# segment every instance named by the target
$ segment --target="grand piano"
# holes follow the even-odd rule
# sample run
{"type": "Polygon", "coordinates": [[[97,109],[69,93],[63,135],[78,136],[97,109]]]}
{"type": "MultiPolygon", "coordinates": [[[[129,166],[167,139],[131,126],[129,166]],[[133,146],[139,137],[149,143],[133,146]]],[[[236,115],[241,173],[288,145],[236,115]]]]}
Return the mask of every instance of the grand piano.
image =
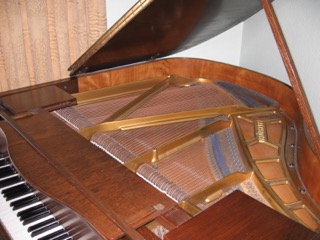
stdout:
{"type": "MultiPolygon", "coordinates": [[[[166,58],[171,54],[184,50],[216,36],[264,8],[276,32],[278,27],[270,2],[266,0],[213,0],[140,0],[132,8],[70,67],[70,78],[1,93],[0,122],[0,187],[1,191],[0,220],[0,239],[300,239],[320,239],[319,183],[320,179],[319,137],[310,111],[299,93],[299,82],[290,87],[270,77],[242,68],[202,59],[182,58],[166,58]]],[[[282,52],[287,53],[284,45],[282,52]]]]}

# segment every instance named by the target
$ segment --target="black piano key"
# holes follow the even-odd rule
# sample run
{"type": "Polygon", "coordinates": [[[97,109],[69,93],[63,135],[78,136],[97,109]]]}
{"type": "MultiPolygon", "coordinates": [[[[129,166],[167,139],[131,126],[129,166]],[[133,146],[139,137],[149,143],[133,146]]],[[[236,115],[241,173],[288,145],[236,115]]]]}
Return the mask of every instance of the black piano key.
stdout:
{"type": "Polygon", "coordinates": [[[26,219],[22,222],[23,225],[27,225],[33,223],[35,221],[39,220],[43,218],[51,215],[51,212],[49,210],[45,210],[47,211],[44,211],[35,215],[32,216],[26,219]]]}
{"type": "Polygon", "coordinates": [[[50,219],[44,221],[36,224],[29,227],[28,227],[27,231],[29,232],[33,232],[34,231],[42,228],[52,223],[58,221],[54,218],[50,218],[50,219]]]}
{"type": "Polygon", "coordinates": [[[13,166],[8,166],[6,167],[0,168],[0,178],[2,178],[10,176],[16,173],[16,171],[11,167],[13,166]]]}
{"type": "Polygon", "coordinates": [[[20,218],[22,221],[33,216],[35,216],[35,215],[47,210],[47,209],[43,204],[39,204],[35,206],[34,206],[20,212],[18,212],[17,216],[20,217],[20,218]]]}
{"type": "Polygon", "coordinates": [[[16,183],[22,182],[22,180],[20,176],[16,176],[2,180],[0,180],[0,188],[8,187],[9,186],[16,183]]]}
{"type": "Polygon", "coordinates": [[[59,226],[59,222],[57,221],[54,222],[42,228],[32,232],[31,234],[31,238],[32,237],[38,236],[38,235],[46,232],[54,228],[59,226]]]}
{"type": "Polygon", "coordinates": [[[28,214],[30,212],[34,210],[36,210],[40,208],[44,208],[45,207],[40,201],[38,205],[37,205],[26,209],[18,212],[17,215],[19,217],[25,215],[23,214],[28,214]]]}
{"type": "MultiPolygon", "coordinates": [[[[32,192],[32,190],[28,187],[23,184],[21,184],[25,186],[21,186],[17,187],[19,186],[13,187],[16,189],[12,189],[12,191],[7,192],[9,193],[4,194],[4,198],[5,197],[7,201],[14,199],[18,197],[20,197],[28,193],[32,192]]],[[[2,191],[8,190],[6,189],[2,191]]]]}
{"type": "Polygon", "coordinates": [[[17,210],[23,207],[25,207],[31,204],[35,203],[39,201],[38,197],[36,195],[32,195],[27,197],[11,202],[10,205],[12,208],[13,206],[13,210],[17,210]]]}
{"type": "Polygon", "coordinates": [[[13,169],[12,165],[8,166],[7,166],[0,168],[0,173],[1,173],[8,171],[12,171],[13,169]]]}
{"type": "Polygon", "coordinates": [[[22,189],[27,188],[29,187],[24,183],[21,184],[17,185],[16,185],[8,188],[1,191],[4,196],[6,196],[8,194],[19,191],[22,189]]]}
{"type": "Polygon", "coordinates": [[[37,240],[51,240],[56,238],[57,237],[61,236],[63,234],[67,233],[64,229],[60,229],[62,230],[59,230],[55,232],[40,238],[37,240]]]}
{"type": "Polygon", "coordinates": [[[8,158],[2,158],[0,161],[0,167],[3,166],[4,166],[10,163],[10,159],[8,158]]]}

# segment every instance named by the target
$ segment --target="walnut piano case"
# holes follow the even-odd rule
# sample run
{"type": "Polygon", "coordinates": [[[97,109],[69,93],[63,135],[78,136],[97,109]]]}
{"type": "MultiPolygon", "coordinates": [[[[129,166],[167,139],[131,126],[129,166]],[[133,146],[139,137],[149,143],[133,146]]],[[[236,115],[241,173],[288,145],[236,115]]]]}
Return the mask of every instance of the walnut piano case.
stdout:
{"type": "MultiPolygon", "coordinates": [[[[74,238],[85,239],[90,234],[103,239],[185,239],[186,234],[194,239],[233,239],[248,236],[244,239],[268,239],[271,235],[283,240],[289,236],[293,239],[311,239],[319,230],[320,221],[319,202],[319,157],[314,143],[319,141],[308,134],[308,128],[300,111],[300,106],[292,88],[270,77],[245,69],[221,63],[201,59],[183,58],[162,58],[173,53],[189,48],[213,37],[251,16],[263,8],[259,0],[230,1],[160,0],[148,1],[139,1],[82,56],[70,68],[70,78],[24,89],[1,93],[2,117],[1,127],[7,136],[9,152],[15,168],[30,186],[59,204],[77,217],[86,230],[83,236],[77,231],[74,238]],[[226,228],[221,220],[225,213],[228,224],[238,223],[239,228],[226,228]],[[206,223],[208,216],[213,220],[206,223]]],[[[66,230],[73,229],[69,222],[57,218],[66,230]]]]}

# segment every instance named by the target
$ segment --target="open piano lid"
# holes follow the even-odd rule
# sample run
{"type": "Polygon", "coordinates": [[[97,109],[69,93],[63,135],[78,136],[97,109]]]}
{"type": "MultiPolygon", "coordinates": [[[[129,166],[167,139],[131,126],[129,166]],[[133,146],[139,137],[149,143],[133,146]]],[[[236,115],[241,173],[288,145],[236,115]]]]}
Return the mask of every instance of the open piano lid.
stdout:
{"type": "Polygon", "coordinates": [[[111,68],[166,56],[192,47],[210,39],[225,31],[248,18],[263,8],[262,7],[260,0],[157,0],[140,0],[114,25],[94,44],[69,68],[70,76],[82,73],[91,72],[103,69],[111,68]]]}

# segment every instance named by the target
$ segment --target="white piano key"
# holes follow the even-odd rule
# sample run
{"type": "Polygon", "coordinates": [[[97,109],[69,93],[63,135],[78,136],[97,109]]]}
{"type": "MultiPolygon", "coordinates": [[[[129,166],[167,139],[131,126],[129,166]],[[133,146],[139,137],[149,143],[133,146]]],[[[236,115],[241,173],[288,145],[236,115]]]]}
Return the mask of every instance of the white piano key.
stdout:
{"type": "Polygon", "coordinates": [[[12,239],[15,239],[20,240],[18,239],[25,240],[32,239],[30,234],[27,231],[27,226],[23,226],[21,222],[14,211],[11,210],[10,203],[6,201],[6,200],[1,193],[0,196],[0,205],[6,210],[0,212],[0,217],[2,222],[12,239]]]}
{"type": "Polygon", "coordinates": [[[56,227],[52,229],[50,229],[50,230],[36,236],[35,238],[38,239],[42,237],[46,236],[50,234],[63,229],[63,227],[59,226],[56,227]]]}
{"type": "MultiPolygon", "coordinates": [[[[31,191],[13,199],[7,200],[2,193],[2,190],[9,189],[9,188],[21,185],[27,184],[21,177],[21,181],[15,183],[11,183],[11,184],[5,187],[0,188],[0,217],[2,224],[6,229],[11,238],[15,240],[22,240],[37,239],[48,235],[55,232],[63,229],[63,227],[59,225],[38,235],[34,237],[31,236],[31,232],[28,232],[28,228],[42,222],[54,217],[53,215],[45,216],[35,221],[25,225],[23,223],[17,215],[20,212],[28,209],[35,206],[43,204],[40,200],[31,203],[25,206],[15,210],[13,210],[13,206],[10,206],[10,203],[24,198],[29,196],[33,196],[39,193],[38,191],[31,191]]],[[[0,166],[0,170],[11,165],[13,170],[11,174],[6,174],[9,176],[4,176],[0,177],[0,180],[8,179],[12,177],[19,176],[19,175],[14,169],[14,167],[10,161],[10,157],[0,158],[0,160],[5,160],[9,163],[0,166]]]]}
{"type": "MultiPolygon", "coordinates": [[[[8,201],[5,199],[2,193],[0,195],[0,218],[7,231],[10,235],[12,239],[22,240],[37,239],[41,237],[45,236],[59,230],[64,229],[60,226],[58,226],[34,237],[35,238],[31,237],[31,231],[30,234],[27,230],[29,227],[42,222],[48,219],[53,217],[52,215],[46,216],[31,223],[24,225],[17,215],[17,213],[35,206],[42,204],[42,202],[40,201],[35,202],[16,210],[13,210],[10,203],[23,198],[34,195],[38,192],[33,190],[33,192],[27,193],[23,195],[8,201]]],[[[15,183],[0,189],[1,191],[5,189],[23,184],[25,184],[25,181],[20,181],[22,182],[15,183]]],[[[12,177],[12,175],[8,177],[12,177]]]]}
{"type": "Polygon", "coordinates": [[[10,205],[10,201],[6,201],[6,200],[1,193],[0,196],[0,203],[1,209],[0,214],[0,218],[7,231],[13,239],[17,240],[22,239],[20,240],[37,239],[47,235],[59,230],[63,229],[63,227],[62,226],[58,226],[45,232],[38,235],[33,238],[29,232],[27,230],[29,227],[39,223],[47,220],[54,217],[51,215],[47,216],[26,225],[23,225],[23,224],[17,216],[17,213],[21,211],[40,204],[42,203],[40,201],[29,205],[25,207],[18,210],[13,211],[11,206],[10,205]]]}

